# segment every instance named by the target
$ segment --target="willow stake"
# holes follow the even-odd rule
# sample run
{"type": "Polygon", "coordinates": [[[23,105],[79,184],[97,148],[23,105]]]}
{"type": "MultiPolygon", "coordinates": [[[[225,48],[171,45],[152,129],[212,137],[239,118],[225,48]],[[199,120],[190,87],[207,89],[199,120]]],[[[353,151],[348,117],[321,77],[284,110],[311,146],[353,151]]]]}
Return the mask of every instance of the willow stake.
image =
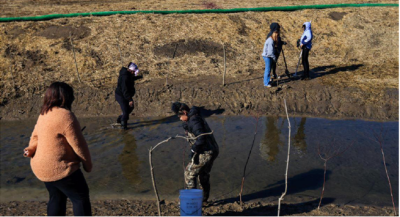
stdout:
{"type": "Polygon", "coordinates": [[[285,190],[282,194],[278,201],[278,217],[280,214],[281,202],[286,194],[287,192],[287,180],[288,172],[290,152],[290,145],[291,127],[290,122],[287,109],[286,101],[284,98],[284,102],[286,114],[288,122],[289,133],[288,134],[288,148],[286,169],[285,178],[285,190]]]}
{"type": "Polygon", "coordinates": [[[70,41],[72,48],[72,49],[74,56],[75,63],[78,79],[79,83],[81,83],[81,81],[79,73],[77,64],[76,57],[74,49],[72,37],[71,32],[70,33],[70,41]]]}

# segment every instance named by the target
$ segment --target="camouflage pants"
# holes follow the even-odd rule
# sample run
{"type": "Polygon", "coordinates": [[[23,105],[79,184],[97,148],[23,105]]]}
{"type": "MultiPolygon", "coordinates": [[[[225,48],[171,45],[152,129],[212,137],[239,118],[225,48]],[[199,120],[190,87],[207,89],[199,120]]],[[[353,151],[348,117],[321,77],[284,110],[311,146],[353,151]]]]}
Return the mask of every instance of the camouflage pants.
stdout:
{"type": "Polygon", "coordinates": [[[210,191],[210,181],[209,183],[211,169],[216,156],[212,151],[207,151],[202,154],[199,154],[199,159],[197,164],[190,162],[187,166],[184,174],[185,178],[185,182],[187,187],[187,189],[192,189],[197,187],[197,178],[199,178],[201,187],[203,190],[204,196],[203,200],[205,201],[208,199],[210,191]]]}

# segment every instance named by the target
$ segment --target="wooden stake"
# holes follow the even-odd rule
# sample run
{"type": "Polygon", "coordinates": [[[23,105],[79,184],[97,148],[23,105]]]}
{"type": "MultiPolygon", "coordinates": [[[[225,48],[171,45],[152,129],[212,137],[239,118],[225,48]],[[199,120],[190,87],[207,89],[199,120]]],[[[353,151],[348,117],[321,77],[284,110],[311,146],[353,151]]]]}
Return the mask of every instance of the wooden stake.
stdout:
{"type": "Polygon", "coordinates": [[[226,51],[225,46],[223,43],[224,58],[224,67],[223,82],[223,86],[225,86],[225,82],[226,68],[226,51]]]}
{"type": "Polygon", "coordinates": [[[121,66],[123,66],[123,59],[122,54],[119,44],[118,40],[119,41],[117,37],[117,45],[119,50],[120,56],[121,66]]]}
{"type": "Polygon", "coordinates": [[[71,32],[70,33],[70,41],[72,48],[74,56],[75,63],[78,79],[79,83],[81,83],[81,81],[79,73],[77,64],[76,57],[74,49],[72,37],[71,32]]]}
{"type": "Polygon", "coordinates": [[[286,101],[284,98],[284,102],[286,114],[288,122],[289,133],[288,134],[288,149],[286,169],[285,178],[285,190],[282,194],[278,201],[278,212],[277,216],[281,215],[280,214],[281,205],[281,201],[282,201],[287,192],[287,181],[288,171],[290,156],[290,145],[291,127],[290,122],[287,109],[286,101]]]}

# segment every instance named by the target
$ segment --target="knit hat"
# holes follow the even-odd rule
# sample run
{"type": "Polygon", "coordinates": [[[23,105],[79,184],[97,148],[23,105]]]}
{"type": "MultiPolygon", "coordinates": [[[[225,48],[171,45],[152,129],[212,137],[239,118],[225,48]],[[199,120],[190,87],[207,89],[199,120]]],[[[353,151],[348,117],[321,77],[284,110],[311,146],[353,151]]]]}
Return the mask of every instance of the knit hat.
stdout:
{"type": "Polygon", "coordinates": [[[128,66],[128,69],[134,71],[136,77],[138,75],[139,71],[138,67],[135,63],[131,62],[130,62],[128,66]]]}

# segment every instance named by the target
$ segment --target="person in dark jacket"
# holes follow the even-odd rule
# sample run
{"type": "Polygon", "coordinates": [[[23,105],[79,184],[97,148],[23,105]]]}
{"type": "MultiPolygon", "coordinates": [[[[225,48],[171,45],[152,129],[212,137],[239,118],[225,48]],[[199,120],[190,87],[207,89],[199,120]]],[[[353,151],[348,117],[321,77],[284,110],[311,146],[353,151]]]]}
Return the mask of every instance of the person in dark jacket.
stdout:
{"type": "Polygon", "coordinates": [[[286,45],[286,42],[282,41],[280,35],[280,25],[277,23],[271,23],[270,27],[270,31],[267,36],[267,40],[275,31],[278,32],[278,39],[276,44],[275,42],[274,56],[275,54],[276,60],[276,61],[271,64],[271,68],[273,73],[274,79],[277,79],[278,77],[276,73],[276,64],[282,50],[283,45],[286,45]]]}
{"type": "Polygon", "coordinates": [[[115,92],[115,98],[117,102],[118,102],[120,106],[123,114],[119,116],[116,123],[120,123],[123,129],[127,129],[127,122],[129,119],[129,114],[133,111],[134,107],[133,97],[135,94],[135,80],[142,78],[142,76],[138,76],[139,71],[138,67],[134,62],[130,62],[127,68],[126,67],[122,67],[119,73],[118,83],[115,92]]]}
{"type": "Polygon", "coordinates": [[[190,109],[186,104],[178,102],[172,103],[172,111],[176,113],[183,122],[183,128],[190,139],[188,140],[191,144],[191,154],[190,156],[191,160],[187,166],[184,173],[186,186],[187,189],[192,189],[197,187],[197,177],[199,177],[200,183],[203,190],[203,202],[207,202],[210,192],[210,172],[214,161],[217,157],[219,153],[219,147],[212,133],[200,136],[199,135],[212,132],[204,118],[200,114],[200,109],[194,106],[190,109]]]}

